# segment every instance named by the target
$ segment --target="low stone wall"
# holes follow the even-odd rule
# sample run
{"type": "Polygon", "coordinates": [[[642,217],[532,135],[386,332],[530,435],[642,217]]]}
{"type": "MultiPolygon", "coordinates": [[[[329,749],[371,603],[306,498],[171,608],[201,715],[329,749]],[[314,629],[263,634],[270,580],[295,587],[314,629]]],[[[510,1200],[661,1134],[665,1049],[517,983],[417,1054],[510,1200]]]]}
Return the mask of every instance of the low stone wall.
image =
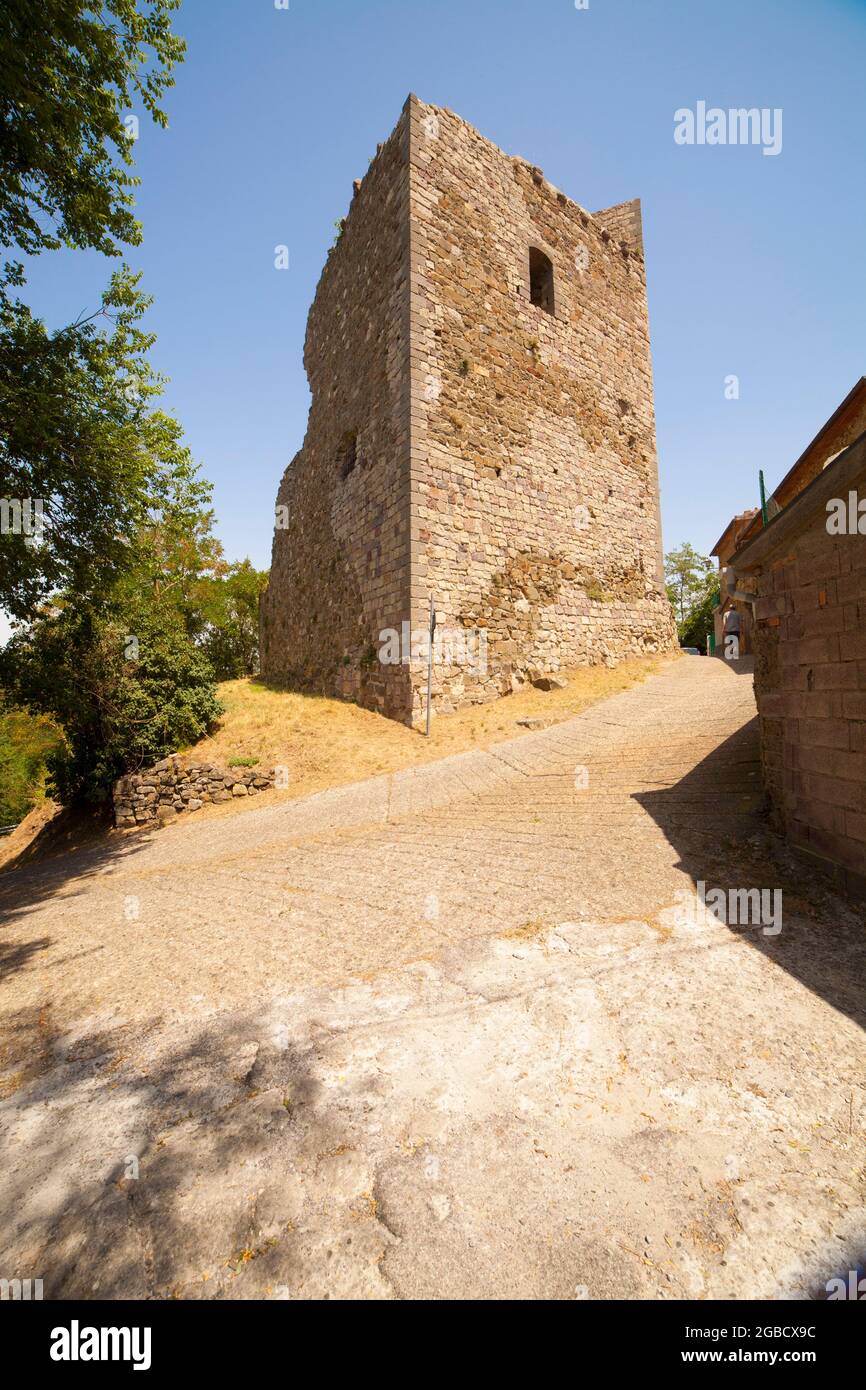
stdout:
{"type": "Polygon", "coordinates": [[[258,768],[225,769],[209,764],[185,766],[177,754],[156,763],[152,769],[123,777],[116,783],[113,796],[116,827],[126,829],[157,824],[173,819],[179,814],[197,810],[207,803],[227,802],[233,798],[254,795],[275,786],[275,769],[264,773],[258,768]]]}

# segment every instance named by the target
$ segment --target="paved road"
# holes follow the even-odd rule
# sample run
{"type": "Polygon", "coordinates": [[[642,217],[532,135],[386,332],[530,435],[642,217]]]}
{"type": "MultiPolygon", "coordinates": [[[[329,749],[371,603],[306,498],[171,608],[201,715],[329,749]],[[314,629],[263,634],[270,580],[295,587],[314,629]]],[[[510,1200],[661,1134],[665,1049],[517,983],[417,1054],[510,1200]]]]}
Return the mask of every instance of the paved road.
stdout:
{"type": "Polygon", "coordinates": [[[494,748],[307,799],[129,837],[0,878],[0,1145],[0,1277],[43,1277],[46,1297],[805,1297],[866,1247],[865,917],[804,871],[766,828],[761,815],[752,683],[748,670],[693,657],[566,723],[494,748]],[[781,890],[782,924],[731,926],[695,911],[694,882],[725,888],[781,890]]]}

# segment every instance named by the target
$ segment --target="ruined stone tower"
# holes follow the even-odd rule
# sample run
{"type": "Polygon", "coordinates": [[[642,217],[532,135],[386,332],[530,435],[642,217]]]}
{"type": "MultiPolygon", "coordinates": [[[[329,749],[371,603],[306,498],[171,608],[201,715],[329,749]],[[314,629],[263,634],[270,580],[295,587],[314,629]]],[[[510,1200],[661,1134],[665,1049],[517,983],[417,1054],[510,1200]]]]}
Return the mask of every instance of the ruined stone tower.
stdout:
{"type": "Polygon", "coordinates": [[[280,483],[271,575],[261,608],[261,672],[301,689],[345,696],[400,720],[418,719],[424,705],[426,662],[422,649],[383,659],[386,633],[426,633],[431,593],[442,640],[433,671],[434,708],[441,711],[508,692],[538,672],[672,648],[676,634],[663,583],[653,397],[640,209],[638,200],[590,215],[522,159],[507,156],[457,116],[410,96],[394,131],[357,187],[342,232],[326,263],[309,317],[304,356],[313,399],[305,442],[280,483]],[[478,660],[480,632],[486,643],[485,661],[478,660]]]}

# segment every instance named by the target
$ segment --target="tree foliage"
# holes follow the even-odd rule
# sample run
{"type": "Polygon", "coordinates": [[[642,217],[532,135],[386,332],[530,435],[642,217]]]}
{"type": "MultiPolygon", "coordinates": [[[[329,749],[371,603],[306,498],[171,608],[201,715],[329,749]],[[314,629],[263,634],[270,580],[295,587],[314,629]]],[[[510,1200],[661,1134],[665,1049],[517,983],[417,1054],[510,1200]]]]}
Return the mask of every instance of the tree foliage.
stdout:
{"type": "Polygon", "coordinates": [[[168,123],[160,101],[173,82],[172,69],[184,57],[185,43],[171,31],[171,17],[181,0],[5,0],[0,8],[0,244],[32,254],[66,245],[118,255],[118,243],[138,244],[142,234],[133,212],[132,143],[123,122],[136,100],[161,127],[168,123]]]}
{"type": "Polygon", "coordinates": [[[673,606],[678,625],[683,623],[689,610],[705,596],[714,568],[712,560],[699,554],[690,543],[684,542],[681,546],[665,555],[665,577],[668,596],[673,606]]]}
{"type": "Polygon", "coordinates": [[[106,799],[115,780],[124,773],[148,766],[179,746],[195,742],[212,728],[221,711],[208,658],[190,642],[181,624],[168,609],[145,603],[124,622],[118,616],[83,612],[71,606],[58,607],[12,638],[0,654],[0,678],[17,703],[32,711],[48,711],[64,729],[67,746],[50,753],[47,760],[53,790],[61,801],[97,803],[106,799]]]}
{"type": "Polygon", "coordinates": [[[7,708],[0,697],[0,826],[16,825],[32,808],[41,795],[47,757],[62,748],[63,736],[52,720],[45,716],[34,716],[23,710],[7,708]]]}
{"type": "MultiPolygon", "coordinates": [[[[143,495],[165,452],[173,449],[172,422],[147,406],[162,385],[146,361],[154,337],[143,332],[139,321],[148,303],[138,289],[138,278],[125,269],[113,277],[96,313],[54,333],[16,296],[25,280],[21,263],[9,260],[0,274],[0,490],[6,509],[40,506],[41,539],[6,514],[0,543],[0,605],[21,621],[31,618],[48,593],[65,587],[94,603],[98,587],[111,587],[122,566],[123,553],[142,517],[143,495]]],[[[123,120],[134,102],[160,126],[168,123],[161,102],[186,46],[170,29],[177,0],[5,0],[0,10],[0,246],[33,255],[65,245],[119,256],[121,244],[139,244],[142,232],[133,215],[132,149],[123,120]]]]}
{"type": "Polygon", "coordinates": [[[151,480],[144,519],[125,549],[125,564],[111,586],[101,588],[98,603],[85,603],[76,589],[55,596],[33,620],[12,638],[0,655],[0,681],[19,707],[48,714],[64,729],[66,742],[47,759],[52,792],[63,802],[104,800],[118,776],[148,765],[209,732],[221,712],[213,681],[247,674],[257,667],[258,597],[267,578],[247,561],[228,566],[212,529],[211,486],[200,474],[173,421],[164,417],[165,438],[171,442],[151,480]]]}
{"type": "MultiPolygon", "coordinates": [[[[49,758],[55,792],[65,801],[103,799],[118,776],[202,736],[218,716],[211,661],[232,674],[255,665],[255,606],[261,579],[248,563],[229,568],[213,531],[210,485],[198,475],[177,422],[154,405],[163,384],[148,362],[154,339],[140,325],[149,302],[126,267],[114,274],[97,313],[52,333],[17,295],[25,279],[20,263],[9,261],[0,273],[0,492],[8,508],[39,503],[39,528],[4,523],[0,543],[0,604],[21,624],[0,656],[0,681],[21,709],[58,720],[66,739],[49,758]]],[[[123,121],[135,102],[161,126],[167,123],[161,102],[185,45],[170,29],[174,0],[6,0],[0,12],[0,245],[33,255],[65,245],[114,256],[142,239],[133,211],[132,145],[123,121]]]]}
{"type": "Polygon", "coordinates": [[[267,572],[255,570],[249,559],[230,566],[222,577],[211,581],[205,588],[202,613],[205,621],[202,645],[210,660],[217,680],[234,679],[254,674],[258,670],[259,638],[259,600],[268,578],[267,572]]]}
{"type": "Polygon", "coordinates": [[[111,588],[128,563],[129,548],[146,519],[151,500],[178,457],[180,429],[176,422],[149,404],[163,387],[146,358],[155,337],[143,332],[139,322],[149,302],[138,290],[138,277],[122,270],[113,276],[97,316],[52,334],[19,300],[0,306],[0,473],[4,497],[41,502],[44,529],[41,539],[5,528],[0,540],[0,602],[18,621],[30,619],[47,596],[60,588],[76,593],[84,604],[94,604],[111,588]]]}
{"type": "Polygon", "coordinates": [[[708,636],[714,630],[714,611],[719,602],[719,575],[715,572],[709,576],[705,593],[694,604],[686,614],[682,623],[678,625],[679,639],[682,645],[698,647],[702,651],[706,650],[708,636]]]}
{"type": "Polygon", "coordinates": [[[168,416],[161,418],[166,437],[171,437],[171,448],[164,451],[158,467],[151,478],[146,513],[128,554],[128,562],[116,590],[116,603],[126,610],[140,599],[174,613],[191,639],[200,639],[206,624],[204,609],[210,585],[228,571],[222,546],[213,532],[212,484],[201,476],[187,447],[182,444],[180,427],[168,416]]]}

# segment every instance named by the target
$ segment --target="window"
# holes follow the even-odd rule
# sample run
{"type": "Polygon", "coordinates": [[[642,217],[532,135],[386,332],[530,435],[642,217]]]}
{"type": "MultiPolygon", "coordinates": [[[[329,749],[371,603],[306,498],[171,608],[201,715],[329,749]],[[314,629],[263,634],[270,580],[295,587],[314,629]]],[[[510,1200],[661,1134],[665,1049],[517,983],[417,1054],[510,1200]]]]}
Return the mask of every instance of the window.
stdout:
{"type": "Polygon", "coordinates": [[[543,309],[550,314],[554,314],[554,286],[553,265],[549,258],[537,248],[531,247],[529,252],[530,296],[531,303],[543,309]]]}
{"type": "Polygon", "coordinates": [[[343,479],[347,478],[355,469],[357,462],[357,436],[353,431],[344,435],[341,447],[341,475],[343,479]]]}

